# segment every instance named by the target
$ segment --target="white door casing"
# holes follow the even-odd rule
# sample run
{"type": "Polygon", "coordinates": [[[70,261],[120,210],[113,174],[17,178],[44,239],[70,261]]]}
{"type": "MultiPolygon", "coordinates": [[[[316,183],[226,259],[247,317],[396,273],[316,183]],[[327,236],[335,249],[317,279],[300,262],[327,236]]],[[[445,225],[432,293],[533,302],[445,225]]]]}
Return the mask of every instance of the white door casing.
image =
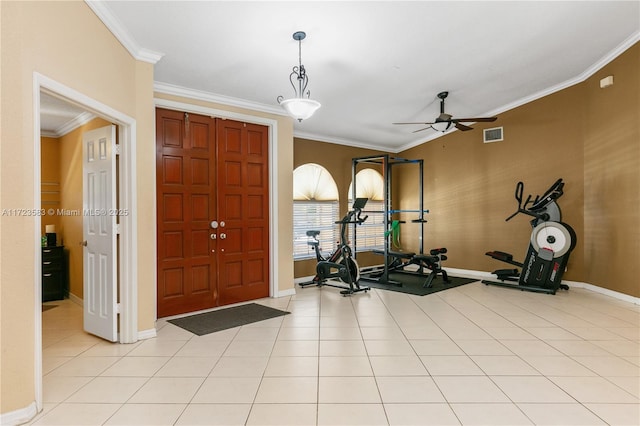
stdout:
{"type": "Polygon", "coordinates": [[[116,127],[112,125],[86,132],[83,136],[83,241],[83,285],[84,327],[85,331],[113,342],[117,342],[117,239],[116,180],[115,137],[116,127]]]}

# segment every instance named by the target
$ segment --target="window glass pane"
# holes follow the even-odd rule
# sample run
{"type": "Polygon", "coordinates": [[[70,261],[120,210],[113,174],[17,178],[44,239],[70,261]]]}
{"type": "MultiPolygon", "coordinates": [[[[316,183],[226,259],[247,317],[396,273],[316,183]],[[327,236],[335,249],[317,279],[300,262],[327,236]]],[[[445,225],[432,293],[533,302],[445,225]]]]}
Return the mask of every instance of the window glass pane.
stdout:
{"type": "MultiPolygon", "coordinates": [[[[356,235],[355,248],[357,252],[373,250],[374,249],[384,249],[385,238],[384,234],[386,230],[384,224],[384,203],[383,199],[384,189],[384,179],[378,171],[368,168],[360,171],[356,175],[356,185],[357,197],[365,197],[369,199],[364,209],[368,218],[362,225],[357,226],[356,235]]],[[[350,206],[353,202],[352,197],[352,193],[353,181],[350,185],[348,194],[350,206]]],[[[353,242],[353,226],[351,226],[349,233],[349,239],[353,242]]]]}
{"type": "Polygon", "coordinates": [[[339,231],[338,226],[334,222],[338,220],[338,216],[339,208],[338,201],[294,201],[294,215],[293,219],[294,227],[294,259],[315,258],[315,253],[312,247],[306,243],[310,240],[305,233],[309,230],[315,230],[320,231],[319,238],[321,251],[325,254],[332,252],[336,246],[336,242],[339,237],[339,231]]]}
{"type": "MultiPolygon", "coordinates": [[[[356,231],[357,238],[355,246],[357,252],[373,250],[374,249],[384,249],[384,245],[385,239],[384,235],[385,231],[384,220],[384,205],[383,201],[369,200],[365,206],[363,216],[368,216],[366,220],[362,225],[358,225],[356,231]]],[[[349,234],[350,241],[353,241],[353,226],[351,226],[349,234]]]]}

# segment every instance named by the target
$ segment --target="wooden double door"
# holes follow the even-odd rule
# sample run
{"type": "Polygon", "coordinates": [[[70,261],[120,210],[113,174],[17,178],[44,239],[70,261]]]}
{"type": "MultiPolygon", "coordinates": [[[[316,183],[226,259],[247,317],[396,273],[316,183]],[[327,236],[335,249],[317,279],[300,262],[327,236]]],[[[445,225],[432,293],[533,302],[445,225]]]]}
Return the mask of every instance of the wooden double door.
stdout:
{"type": "Polygon", "coordinates": [[[269,296],[269,209],[268,130],[264,126],[163,109],[156,109],[157,211],[157,303],[158,317],[162,317],[200,310],[269,296]]]}

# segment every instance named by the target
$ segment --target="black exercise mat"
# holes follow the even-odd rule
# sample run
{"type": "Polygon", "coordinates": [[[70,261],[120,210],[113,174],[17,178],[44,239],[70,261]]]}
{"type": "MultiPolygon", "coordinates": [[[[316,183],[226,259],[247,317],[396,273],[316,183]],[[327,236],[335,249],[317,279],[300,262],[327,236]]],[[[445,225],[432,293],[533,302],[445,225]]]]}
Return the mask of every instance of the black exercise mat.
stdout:
{"type": "Polygon", "coordinates": [[[380,289],[422,296],[467,284],[478,281],[478,279],[474,279],[454,277],[449,276],[450,283],[445,283],[440,275],[433,279],[431,287],[425,288],[423,286],[427,276],[419,276],[410,274],[396,273],[388,274],[391,280],[400,282],[404,285],[399,286],[366,280],[361,278],[360,285],[380,289]]]}
{"type": "Polygon", "coordinates": [[[171,323],[195,334],[200,336],[219,331],[244,325],[268,319],[289,314],[290,312],[284,311],[251,302],[250,304],[242,305],[194,315],[168,320],[171,323]]]}

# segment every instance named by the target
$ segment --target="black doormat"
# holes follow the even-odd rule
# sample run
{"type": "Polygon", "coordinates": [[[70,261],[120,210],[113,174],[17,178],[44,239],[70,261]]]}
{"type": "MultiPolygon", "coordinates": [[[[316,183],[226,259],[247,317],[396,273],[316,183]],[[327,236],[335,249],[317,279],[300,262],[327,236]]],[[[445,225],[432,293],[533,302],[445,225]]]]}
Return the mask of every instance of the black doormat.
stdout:
{"type": "Polygon", "coordinates": [[[200,336],[219,331],[244,325],[268,319],[289,314],[290,312],[284,311],[251,302],[250,304],[242,305],[194,315],[168,320],[171,323],[195,334],[200,336]]]}
{"type": "Polygon", "coordinates": [[[361,285],[365,285],[374,288],[422,296],[467,284],[478,281],[478,279],[474,279],[454,277],[449,276],[450,283],[445,283],[440,275],[435,278],[432,282],[432,286],[427,288],[422,287],[428,275],[418,275],[399,273],[389,273],[390,280],[402,283],[402,286],[371,281],[361,278],[361,285]]]}

